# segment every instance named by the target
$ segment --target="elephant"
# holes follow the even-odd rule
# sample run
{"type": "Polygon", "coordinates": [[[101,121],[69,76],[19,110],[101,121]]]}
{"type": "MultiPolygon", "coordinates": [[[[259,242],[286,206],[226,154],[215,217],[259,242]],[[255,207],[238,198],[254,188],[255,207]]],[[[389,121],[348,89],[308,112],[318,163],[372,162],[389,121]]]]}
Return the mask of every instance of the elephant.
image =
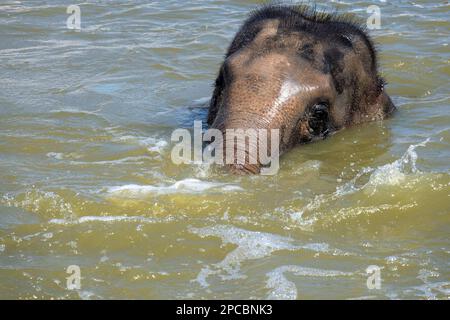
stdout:
{"type": "MultiPolygon", "coordinates": [[[[354,125],[386,118],[396,109],[385,89],[386,81],[379,75],[378,68],[377,51],[365,27],[354,18],[345,14],[332,14],[321,12],[304,5],[266,5],[252,12],[237,33],[228,48],[214,85],[214,89],[208,110],[207,122],[209,127],[222,131],[227,142],[227,129],[278,129],[279,154],[282,154],[296,146],[323,139],[344,128],[354,125]]],[[[246,156],[246,161],[240,162],[235,161],[228,166],[232,172],[242,174],[258,174],[263,166],[258,158],[251,163],[246,156]]],[[[250,146],[236,145],[234,152],[240,151],[248,155],[250,146]]]]}

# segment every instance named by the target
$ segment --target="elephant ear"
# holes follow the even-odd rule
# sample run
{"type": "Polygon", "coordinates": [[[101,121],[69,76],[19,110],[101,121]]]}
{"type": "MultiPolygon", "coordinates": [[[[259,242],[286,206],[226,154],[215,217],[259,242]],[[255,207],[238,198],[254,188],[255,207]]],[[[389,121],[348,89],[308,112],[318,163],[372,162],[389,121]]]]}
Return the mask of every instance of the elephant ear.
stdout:
{"type": "Polygon", "coordinates": [[[346,84],[346,79],[344,73],[344,63],[343,59],[345,54],[339,49],[334,47],[329,49],[324,52],[325,68],[325,72],[331,74],[336,91],[340,94],[342,93],[346,84]]]}
{"type": "Polygon", "coordinates": [[[223,71],[223,67],[219,70],[219,74],[215,82],[214,86],[214,90],[210,103],[207,120],[207,124],[210,126],[212,125],[217,115],[219,107],[219,102],[221,98],[224,86],[223,71]]]}
{"type": "Polygon", "coordinates": [[[377,74],[377,55],[373,44],[370,38],[359,28],[350,26],[346,29],[341,31],[330,41],[329,41],[324,45],[328,48],[324,51],[324,58],[327,68],[333,79],[336,90],[340,94],[343,92],[344,88],[350,85],[348,76],[343,75],[346,65],[344,59],[347,55],[351,55],[360,61],[366,73],[371,76],[377,74]]]}
{"type": "Polygon", "coordinates": [[[377,92],[376,97],[374,102],[375,108],[382,110],[382,118],[387,117],[391,115],[396,109],[396,108],[389,96],[386,92],[385,90],[386,82],[383,78],[379,77],[378,80],[377,92]]]}

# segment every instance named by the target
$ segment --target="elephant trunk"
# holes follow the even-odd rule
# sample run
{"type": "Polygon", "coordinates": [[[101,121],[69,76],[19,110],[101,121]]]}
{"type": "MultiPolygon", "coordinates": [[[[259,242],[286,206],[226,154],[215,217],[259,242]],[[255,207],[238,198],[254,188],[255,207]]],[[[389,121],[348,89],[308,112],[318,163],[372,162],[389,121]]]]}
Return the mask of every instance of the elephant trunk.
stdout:
{"type": "Polygon", "coordinates": [[[224,137],[223,152],[224,162],[231,172],[238,174],[257,174],[261,173],[261,169],[272,162],[274,156],[278,156],[278,150],[279,141],[278,136],[274,138],[270,123],[264,117],[248,114],[234,113],[228,115],[225,120],[219,123],[215,122],[213,126],[222,131],[224,137]]]}

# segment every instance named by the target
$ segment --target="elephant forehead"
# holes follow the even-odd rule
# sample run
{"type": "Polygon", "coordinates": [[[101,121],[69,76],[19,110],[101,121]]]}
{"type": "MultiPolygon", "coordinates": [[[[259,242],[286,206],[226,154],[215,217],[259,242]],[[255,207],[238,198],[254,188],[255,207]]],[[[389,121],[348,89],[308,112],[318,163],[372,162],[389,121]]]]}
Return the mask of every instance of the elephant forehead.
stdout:
{"type": "Polygon", "coordinates": [[[298,83],[294,81],[290,80],[287,80],[282,83],[279,93],[279,94],[274,103],[274,106],[278,106],[284,103],[290,99],[291,97],[295,95],[302,90],[302,86],[298,83]]]}
{"type": "Polygon", "coordinates": [[[281,107],[292,98],[298,94],[302,92],[311,92],[318,89],[319,87],[318,85],[314,85],[302,84],[298,82],[291,79],[286,79],[281,85],[278,95],[269,109],[267,113],[267,117],[271,118],[275,117],[279,112],[281,107]]]}

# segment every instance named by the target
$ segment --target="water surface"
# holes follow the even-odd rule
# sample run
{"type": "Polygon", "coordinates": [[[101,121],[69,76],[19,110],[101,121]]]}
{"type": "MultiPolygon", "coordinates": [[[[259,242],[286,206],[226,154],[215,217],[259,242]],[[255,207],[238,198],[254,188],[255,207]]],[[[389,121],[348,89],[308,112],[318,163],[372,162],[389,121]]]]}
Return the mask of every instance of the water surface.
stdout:
{"type": "Polygon", "coordinates": [[[175,166],[170,159],[170,133],[178,127],[191,128],[194,119],[202,119],[223,54],[242,21],[259,1],[88,1],[81,3],[81,32],[66,29],[68,1],[6,1],[0,5],[0,278],[0,298],[38,299],[43,298],[105,299],[109,298],[166,299],[174,298],[391,299],[448,299],[450,295],[450,205],[449,198],[450,176],[449,7],[448,1],[318,1],[318,7],[350,12],[366,20],[368,5],[379,4],[382,14],[381,29],[370,32],[380,48],[380,67],[389,84],[387,89],[399,109],[392,119],[347,129],[321,142],[297,148],[281,158],[281,170],[277,176],[236,177],[214,167],[191,165],[175,166]],[[66,289],[67,266],[78,265],[82,274],[81,289],[72,291],[66,289]],[[372,264],[381,268],[381,289],[368,290],[366,268],[372,264]]]}

